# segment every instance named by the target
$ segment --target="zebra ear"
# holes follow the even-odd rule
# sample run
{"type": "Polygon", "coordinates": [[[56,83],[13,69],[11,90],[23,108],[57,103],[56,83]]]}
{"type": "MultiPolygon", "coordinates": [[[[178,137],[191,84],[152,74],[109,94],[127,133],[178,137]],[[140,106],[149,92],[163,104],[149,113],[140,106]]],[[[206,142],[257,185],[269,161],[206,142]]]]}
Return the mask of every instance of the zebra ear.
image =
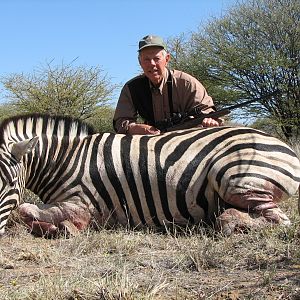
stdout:
{"type": "Polygon", "coordinates": [[[14,143],[12,147],[11,154],[19,161],[21,161],[22,157],[26,154],[32,151],[37,143],[39,138],[40,137],[36,136],[30,139],[27,139],[23,141],[16,143],[14,143]]]}

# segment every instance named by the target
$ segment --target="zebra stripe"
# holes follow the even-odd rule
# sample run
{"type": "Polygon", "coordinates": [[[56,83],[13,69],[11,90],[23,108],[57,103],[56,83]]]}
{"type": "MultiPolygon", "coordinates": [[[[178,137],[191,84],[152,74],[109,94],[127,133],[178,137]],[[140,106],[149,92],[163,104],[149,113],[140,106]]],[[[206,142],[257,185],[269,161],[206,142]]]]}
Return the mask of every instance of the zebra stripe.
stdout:
{"type": "Polygon", "coordinates": [[[291,148],[279,140],[260,131],[249,128],[217,127],[213,128],[184,130],[156,136],[133,136],[108,133],[94,134],[88,126],[70,118],[52,117],[42,115],[18,116],[4,121],[0,129],[0,233],[4,232],[4,227],[11,210],[20,203],[24,188],[28,188],[38,195],[45,204],[58,207],[70,203],[74,204],[82,203],[95,218],[103,220],[108,218],[112,221],[131,226],[163,226],[167,223],[185,224],[189,223],[210,222],[219,212],[217,198],[231,205],[237,204],[237,208],[246,210],[255,208],[254,198],[263,201],[270,199],[277,203],[294,194],[298,188],[300,180],[300,167],[298,158],[291,148]],[[13,151],[34,137],[38,137],[38,142],[32,151],[23,156],[19,163],[13,151]],[[245,203],[251,200],[252,204],[247,208],[245,203]]]}

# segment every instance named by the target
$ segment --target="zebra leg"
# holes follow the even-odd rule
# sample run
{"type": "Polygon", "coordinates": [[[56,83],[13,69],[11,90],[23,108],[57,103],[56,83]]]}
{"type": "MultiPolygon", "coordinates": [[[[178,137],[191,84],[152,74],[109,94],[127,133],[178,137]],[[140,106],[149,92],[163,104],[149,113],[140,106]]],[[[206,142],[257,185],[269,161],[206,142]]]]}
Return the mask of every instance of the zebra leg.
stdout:
{"type": "Polygon", "coordinates": [[[255,216],[257,217],[252,216],[247,212],[233,208],[229,208],[224,211],[220,216],[216,218],[215,228],[217,231],[222,232],[225,236],[229,236],[235,233],[240,233],[245,232],[250,229],[258,228],[266,224],[268,222],[261,216],[255,216]]]}
{"type": "Polygon", "coordinates": [[[235,195],[229,200],[225,201],[237,208],[230,208],[225,210],[220,216],[216,218],[216,229],[220,231],[226,235],[230,235],[235,232],[241,232],[253,228],[258,228],[266,225],[269,223],[281,224],[286,225],[290,225],[290,220],[286,215],[277,205],[273,200],[273,196],[271,194],[249,193],[250,194],[235,195]]]}
{"type": "Polygon", "coordinates": [[[290,221],[280,208],[274,208],[265,210],[262,214],[255,213],[251,213],[233,208],[231,208],[224,211],[220,216],[216,218],[215,226],[216,230],[221,232],[225,235],[228,236],[234,233],[241,232],[245,232],[252,229],[260,228],[268,224],[273,223],[286,225],[290,225],[290,221]]]}
{"type": "Polygon", "coordinates": [[[28,203],[21,204],[19,208],[19,213],[22,220],[30,229],[33,234],[40,236],[54,237],[63,232],[69,235],[76,235],[81,230],[85,229],[91,221],[91,213],[81,200],[68,202],[60,202],[53,204],[40,204],[36,205],[28,203]]]}

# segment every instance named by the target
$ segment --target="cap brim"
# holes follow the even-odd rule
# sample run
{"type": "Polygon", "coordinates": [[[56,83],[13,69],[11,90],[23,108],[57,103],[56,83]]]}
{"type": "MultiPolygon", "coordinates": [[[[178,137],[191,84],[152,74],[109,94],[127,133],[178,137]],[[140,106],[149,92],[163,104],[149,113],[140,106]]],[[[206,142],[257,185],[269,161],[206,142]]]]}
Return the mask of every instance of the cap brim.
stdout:
{"type": "Polygon", "coordinates": [[[165,47],[159,44],[148,44],[150,45],[145,45],[141,47],[138,51],[139,52],[144,49],[148,47],[158,47],[164,49],[165,49],[165,47]]]}

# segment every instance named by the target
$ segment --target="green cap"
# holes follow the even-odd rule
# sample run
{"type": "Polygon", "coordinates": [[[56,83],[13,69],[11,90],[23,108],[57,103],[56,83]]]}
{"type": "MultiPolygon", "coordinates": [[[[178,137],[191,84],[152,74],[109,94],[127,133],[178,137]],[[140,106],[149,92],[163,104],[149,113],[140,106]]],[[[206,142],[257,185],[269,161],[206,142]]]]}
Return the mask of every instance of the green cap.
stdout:
{"type": "Polygon", "coordinates": [[[145,48],[148,47],[161,47],[161,48],[166,50],[166,46],[162,38],[158,36],[152,35],[148,35],[144,37],[139,41],[139,50],[137,51],[140,51],[145,48]]]}

